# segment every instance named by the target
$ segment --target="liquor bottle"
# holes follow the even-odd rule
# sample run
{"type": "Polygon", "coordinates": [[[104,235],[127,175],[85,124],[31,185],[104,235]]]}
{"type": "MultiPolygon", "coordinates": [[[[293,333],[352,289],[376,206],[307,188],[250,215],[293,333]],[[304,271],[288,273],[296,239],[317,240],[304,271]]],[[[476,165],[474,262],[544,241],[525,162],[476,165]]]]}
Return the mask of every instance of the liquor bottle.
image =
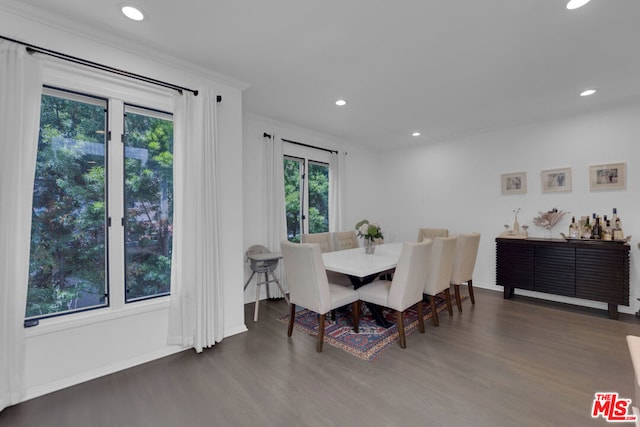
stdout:
{"type": "Polygon", "coordinates": [[[585,228],[586,220],[587,222],[587,217],[582,215],[578,223],[579,231],[579,238],[582,239],[585,228]]]}
{"type": "Polygon", "coordinates": [[[620,220],[619,218],[616,218],[613,231],[613,239],[621,241],[625,239],[623,231],[621,227],[620,220]]]}
{"type": "Polygon", "coordinates": [[[602,228],[600,224],[600,217],[596,215],[595,223],[592,228],[591,237],[591,239],[598,240],[602,239],[602,228]]]}
{"type": "Polygon", "coordinates": [[[591,237],[592,228],[589,221],[589,217],[587,215],[585,218],[585,223],[582,234],[582,238],[586,239],[590,239],[591,237]]]}
{"type": "Polygon", "coordinates": [[[620,228],[622,228],[621,218],[617,215],[617,209],[615,208],[613,208],[613,218],[612,222],[615,228],[615,225],[618,221],[620,225],[620,228]]]}
{"type": "Polygon", "coordinates": [[[569,238],[574,239],[575,239],[579,238],[580,232],[579,234],[579,229],[578,225],[575,221],[575,217],[576,216],[572,217],[572,221],[569,227],[569,238]]]}
{"type": "Polygon", "coordinates": [[[613,240],[613,230],[611,226],[610,220],[606,220],[605,222],[605,226],[602,233],[602,240],[606,240],[608,241],[613,240]]]}

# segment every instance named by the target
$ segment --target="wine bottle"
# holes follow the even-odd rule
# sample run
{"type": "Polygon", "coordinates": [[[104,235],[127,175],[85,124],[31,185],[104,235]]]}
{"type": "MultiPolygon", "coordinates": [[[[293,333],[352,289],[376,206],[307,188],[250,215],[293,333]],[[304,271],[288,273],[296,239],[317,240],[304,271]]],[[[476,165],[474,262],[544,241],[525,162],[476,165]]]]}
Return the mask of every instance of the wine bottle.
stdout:
{"type": "Polygon", "coordinates": [[[590,239],[591,237],[592,228],[589,221],[589,217],[587,215],[585,218],[585,223],[582,234],[582,238],[586,239],[590,239]]]}
{"type": "Polygon", "coordinates": [[[617,210],[618,209],[614,208],[614,218],[613,223],[615,227],[615,223],[618,222],[620,225],[621,230],[622,228],[622,224],[620,216],[617,215],[617,210]]]}
{"type": "Polygon", "coordinates": [[[600,224],[600,217],[596,215],[595,223],[592,228],[591,237],[591,239],[598,240],[602,239],[602,228],[600,224]]]}
{"type": "Polygon", "coordinates": [[[613,230],[611,226],[610,220],[606,220],[605,222],[605,226],[602,233],[602,240],[606,240],[608,241],[613,240],[613,230]]]}
{"type": "Polygon", "coordinates": [[[579,232],[578,225],[575,221],[575,216],[572,216],[572,221],[569,227],[569,238],[574,239],[580,238],[579,237],[579,232]]]}
{"type": "Polygon", "coordinates": [[[625,240],[624,234],[622,228],[621,229],[620,219],[616,218],[613,231],[613,239],[619,241],[625,240]]]}
{"type": "Polygon", "coordinates": [[[587,217],[585,216],[581,216],[579,222],[578,221],[579,233],[579,238],[582,239],[585,228],[586,220],[587,222],[587,217]]]}

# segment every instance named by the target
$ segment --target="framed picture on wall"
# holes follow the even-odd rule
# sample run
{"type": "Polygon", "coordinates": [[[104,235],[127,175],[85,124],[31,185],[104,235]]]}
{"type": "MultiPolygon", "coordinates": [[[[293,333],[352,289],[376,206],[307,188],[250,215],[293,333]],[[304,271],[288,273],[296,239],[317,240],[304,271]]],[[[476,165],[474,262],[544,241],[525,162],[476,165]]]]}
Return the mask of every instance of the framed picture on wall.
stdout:
{"type": "Polygon", "coordinates": [[[501,182],[502,194],[527,194],[527,189],[526,172],[516,172],[514,173],[505,173],[501,175],[501,182]]]}
{"type": "Polygon", "coordinates": [[[626,163],[617,163],[598,165],[593,165],[589,167],[590,190],[622,189],[626,188],[626,163]]]}
{"type": "Polygon", "coordinates": [[[542,192],[555,192],[572,191],[572,173],[571,168],[562,168],[558,169],[542,170],[541,175],[542,192]]]}

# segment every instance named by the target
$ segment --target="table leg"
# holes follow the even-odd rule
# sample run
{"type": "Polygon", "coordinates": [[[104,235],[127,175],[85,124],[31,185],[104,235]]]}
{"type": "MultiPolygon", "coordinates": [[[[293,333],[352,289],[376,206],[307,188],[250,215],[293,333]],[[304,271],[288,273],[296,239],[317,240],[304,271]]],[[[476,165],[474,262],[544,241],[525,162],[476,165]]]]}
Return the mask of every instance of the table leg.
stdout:
{"type": "MultiPolygon", "coordinates": [[[[395,323],[390,322],[385,319],[382,311],[382,307],[378,305],[372,303],[364,302],[371,313],[376,323],[380,326],[384,328],[388,328],[392,327],[395,323]]],[[[370,283],[378,277],[378,274],[373,274],[375,275],[367,276],[362,278],[354,276],[348,276],[353,285],[356,290],[361,287],[369,283],[370,283]]]]}

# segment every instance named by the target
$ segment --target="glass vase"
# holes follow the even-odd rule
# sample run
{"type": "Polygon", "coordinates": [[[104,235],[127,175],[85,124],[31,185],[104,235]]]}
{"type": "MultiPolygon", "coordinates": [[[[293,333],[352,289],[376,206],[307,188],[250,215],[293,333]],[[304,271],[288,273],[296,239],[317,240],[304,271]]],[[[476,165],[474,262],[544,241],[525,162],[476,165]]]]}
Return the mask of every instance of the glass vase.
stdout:
{"type": "Polygon", "coordinates": [[[366,239],[365,238],[364,246],[366,255],[367,254],[374,254],[376,245],[374,240],[366,239]]]}

